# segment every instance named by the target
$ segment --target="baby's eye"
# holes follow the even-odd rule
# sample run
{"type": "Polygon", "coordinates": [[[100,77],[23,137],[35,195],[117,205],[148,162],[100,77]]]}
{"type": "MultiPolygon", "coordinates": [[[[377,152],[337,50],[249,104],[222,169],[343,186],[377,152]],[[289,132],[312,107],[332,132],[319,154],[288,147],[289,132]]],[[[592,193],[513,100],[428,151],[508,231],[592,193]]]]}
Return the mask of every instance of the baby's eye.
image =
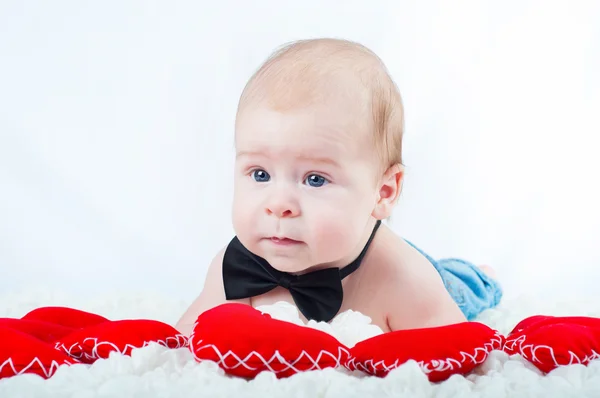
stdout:
{"type": "Polygon", "coordinates": [[[257,169],[257,170],[252,171],[251,175],[254,180],[258,182],[268,182],[270,179],[270,175],[265,171],[261,169],[257,169]]]}
{"type": "Polygon", "coordinates": [[[329,181],[323,177],[316,174],[311,174],[305,180],[308,185],[314,187],[320,187],[328,183],[329,181]]]}

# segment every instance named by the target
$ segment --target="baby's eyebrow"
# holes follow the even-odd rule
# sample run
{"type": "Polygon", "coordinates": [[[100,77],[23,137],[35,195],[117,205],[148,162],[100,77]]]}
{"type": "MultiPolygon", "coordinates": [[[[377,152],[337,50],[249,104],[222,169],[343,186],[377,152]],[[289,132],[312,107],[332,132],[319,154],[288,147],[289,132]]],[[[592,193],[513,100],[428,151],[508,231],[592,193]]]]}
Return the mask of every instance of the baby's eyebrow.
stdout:
{"type": "MultiPolygon", "coordinates": [[[[312,162],[319,163],[328,164],[334,166],[339,166],[339,163],[334,159],[330,157],[301,154],[294,155],[293,154],[288,155],[293,157],[300,161],[312,162]]],[[[242,157],[246,156],[250,156],[269,157],[269,154],[263,151],[241,151],[236,153],[236,159],[242,157]]]]}
{"type": "Polygon", "coordinates": [[[240,151],[236,153],[236,158],[242,157],[245,156],[265,156],[267,155],[262,152],[258,151],[240,151]]]}
{"type": "Polygon", "coordinates": [[[309,156],[301,156],[297,158],[302,161],[312,162],[319,163],[328,164],[334,166],[339,166],[339,163],[334,159],[329,157],[309,156]]]}

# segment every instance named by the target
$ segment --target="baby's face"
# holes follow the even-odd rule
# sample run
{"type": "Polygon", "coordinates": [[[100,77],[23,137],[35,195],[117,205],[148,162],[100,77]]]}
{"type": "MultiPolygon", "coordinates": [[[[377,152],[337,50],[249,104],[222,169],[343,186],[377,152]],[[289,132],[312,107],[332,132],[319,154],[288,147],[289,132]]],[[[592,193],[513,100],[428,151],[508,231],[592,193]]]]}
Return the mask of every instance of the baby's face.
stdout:
{"type": "Polygon", "coordinates": [[[352,260],[364,236],[371,233],[369,221],[377,199],[378,178],[378,164],[373,142],[363,112],[348,105],[317,106],[280,112],[266,106],[258,105],[245,108],[239,116],[236,125],[236,154],[233,222],[236,233],[243,245],[255,254],[266,259],[274,268],[288,272],[299,272],[317,265],[344,266],[352,260]]]}

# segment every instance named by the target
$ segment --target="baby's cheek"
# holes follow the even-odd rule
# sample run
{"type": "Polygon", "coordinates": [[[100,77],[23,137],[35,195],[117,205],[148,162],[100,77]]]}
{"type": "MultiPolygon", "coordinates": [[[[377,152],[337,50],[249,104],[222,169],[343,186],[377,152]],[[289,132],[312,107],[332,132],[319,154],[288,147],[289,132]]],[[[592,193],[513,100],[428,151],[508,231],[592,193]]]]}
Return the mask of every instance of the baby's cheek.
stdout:
{"type": "Polygon", "coordinates": [[[232,222],[236,235],[245,235],[248,231],[248,225],[250,225],[252,220],[250,219],[252,213],[249,206],[245,205],[244,201],[234,198],[232,210],[232,222]]]}
{"type": "Polygon", "coordinates": [[[346,256],[348,252],[354,248],[361,236],[361,228],[356,224],[358,223],[357,216],[342,209],[331,208],[326,216],[322,217],[318,222],[314,221],[313,228],[315,241],[318,245],[319,249],[323,256],[327,257],[328,261],[335,261],[337,258],[346,256]]]}

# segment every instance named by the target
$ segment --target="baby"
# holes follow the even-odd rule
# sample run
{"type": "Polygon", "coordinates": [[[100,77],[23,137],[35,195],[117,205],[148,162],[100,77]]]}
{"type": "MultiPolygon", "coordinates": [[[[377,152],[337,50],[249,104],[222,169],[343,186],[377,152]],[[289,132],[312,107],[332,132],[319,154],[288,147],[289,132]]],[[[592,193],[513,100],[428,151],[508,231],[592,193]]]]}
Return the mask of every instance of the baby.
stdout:
{"type": "Polygon", "coordinates": [[[385,332],[404,329],[440,326],[469,320],[499,302],[502,292],[496,281],[481,269],[463,260],[451,259],[436,261],[397,235],[381,222],[391,215],[400,195],[403,179],[402,149],[403,109],[400,94],[382,62],[372,51],[356,43],[333,39],[316,39],[293,43],[274,53],[250,79],[241,96],[236,117],[233,221],[236,237],[215,256],[209,267],[203,290],[176,325],[180,332],[189,335],[197,318],[203,312],[226,302],[240,302],[254,307],[285,301],[297,305],[303,320],[331,321],[338,313],[351,309],[367,316],[385,332]]]}

